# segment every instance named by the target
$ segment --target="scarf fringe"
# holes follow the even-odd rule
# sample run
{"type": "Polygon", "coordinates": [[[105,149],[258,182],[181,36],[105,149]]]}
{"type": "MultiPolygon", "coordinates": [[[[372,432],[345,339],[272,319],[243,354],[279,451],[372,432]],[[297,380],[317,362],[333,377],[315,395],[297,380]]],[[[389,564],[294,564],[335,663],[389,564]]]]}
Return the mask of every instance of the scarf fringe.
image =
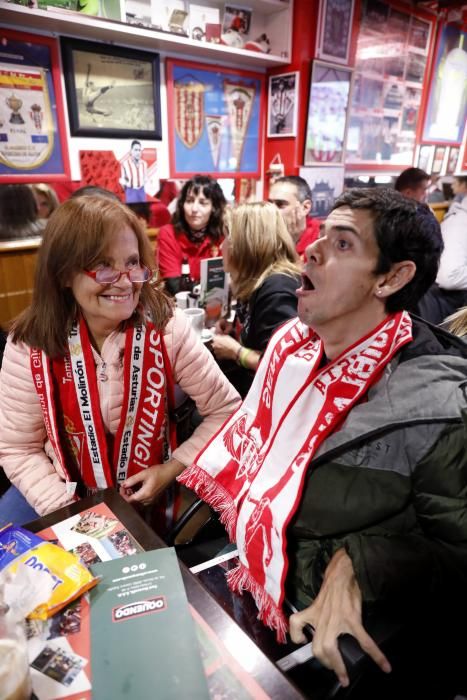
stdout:
{"type": "Polygon", "coordinates": [[[199,467],[194,465],[184,470],[176,480],[192,490],[203,500],[219,514],[220,521],[225,527],[231,542],[235,542],[235,535],[237,519],[237,510],[234,501],[228,491],[220,485],[205,471],[199,467]]]}
{"type": "Polygon", "coordinates": [[[229,571],[226,575],[229,586],[233,592],[242,594],[244,590],[248,591],[252,596],[258,609],[258,620],[276,632],[276,638],[279,643],[285,643],[288,630],[288,625],[284,614],[277,606],[272,598],[262,586],[254,580],[250,572],[243,564],[239,563],[237,567],[229,571]]]}

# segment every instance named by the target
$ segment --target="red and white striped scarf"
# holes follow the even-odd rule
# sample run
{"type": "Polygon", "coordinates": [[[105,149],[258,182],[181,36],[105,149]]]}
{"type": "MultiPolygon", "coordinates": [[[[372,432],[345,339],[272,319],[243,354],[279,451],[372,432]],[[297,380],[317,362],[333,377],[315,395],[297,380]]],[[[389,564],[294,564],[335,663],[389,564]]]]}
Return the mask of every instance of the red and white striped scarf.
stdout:
{"type": "Polygon", "coordinates": [[[95,364],[85,319],[81,318],[72,327],[68,340],[69,352],[63,357],[51,360],[43,351],[31,348],[30,357],[32,374],[41,405],[47,434],[65,476],[69,493],[74,493],[77,482],[91,490],[102,489],[122,483],[127,477],[153,465],[163,463],[170,458],[173,435],[169,435],[168,407],[172,400],[173,384],[171,368],[166,352],[162,334],[152,324],[126,329],[123,365],[124,390],[120,421],[114,441],[107,435],[101,414],[95,364]]]}
{"type": "Polygon", "coordinates": [[[401,347],[412,339],[410,316],[405,312],[390,315],[370,333],[350,347],[336,359],[322,367],[323,343],[314,331],[295,318],[279,329],[271,339],[247,397],[239,409],[200,453],[193,465],[178,478],[219,512],[231,539],[238,545],[240,564],[228,574],[229,587],[235,591],[248,590],[253,595],[262,621],[277,631],[278,639],[284,641],[287,625],[282,609],[285,582],[288,568],[286,530],[300,502],[305,478],[310,462],[321,444],[330,434],[338,429],[351,409],[380,377],[383,369],[401,347]]]}

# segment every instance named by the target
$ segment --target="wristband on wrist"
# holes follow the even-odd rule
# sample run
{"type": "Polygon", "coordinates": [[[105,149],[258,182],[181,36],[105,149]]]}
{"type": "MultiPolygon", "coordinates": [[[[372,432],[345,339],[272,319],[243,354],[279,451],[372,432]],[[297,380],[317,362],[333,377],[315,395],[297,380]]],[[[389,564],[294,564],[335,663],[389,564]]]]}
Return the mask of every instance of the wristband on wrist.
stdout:
{"type": "Polygon", "coordinates": [[[239,353],[239,363],[243,368],[248,369],[248,367],[246,363],[246,361],[248,357],[252,351],[248,348],[242,347],[239,353]]]}

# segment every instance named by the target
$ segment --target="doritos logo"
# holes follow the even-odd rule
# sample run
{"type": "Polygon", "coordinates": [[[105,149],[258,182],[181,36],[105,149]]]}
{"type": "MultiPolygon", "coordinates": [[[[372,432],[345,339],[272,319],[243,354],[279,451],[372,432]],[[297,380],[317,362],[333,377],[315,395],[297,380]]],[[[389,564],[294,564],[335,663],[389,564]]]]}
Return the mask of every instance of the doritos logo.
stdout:
{"type": "Polygon", "coordinates": [[[112,622],[118,622],[140,616],[157,612],[166,609],[166,603],[164,595],[158,597],[129,604],[118,606],[112,609],[112,622]]]}

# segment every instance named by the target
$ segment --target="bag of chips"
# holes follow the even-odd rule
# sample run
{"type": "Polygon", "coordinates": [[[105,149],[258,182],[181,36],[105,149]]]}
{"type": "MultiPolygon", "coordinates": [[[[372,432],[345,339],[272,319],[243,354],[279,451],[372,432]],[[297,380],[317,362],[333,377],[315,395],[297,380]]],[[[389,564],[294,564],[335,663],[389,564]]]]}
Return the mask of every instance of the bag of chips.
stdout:
{"type": "Polygon", "coordinates": [[[10,525],[0,530],[0,573],[15,574],[20,562],[30,568],[31,572],[44,572],[50,576],[53,582],[52,591],[48,600],[35,608],[27,617],[34,619],[47,619],[69,603],[94,586],[100,580],[94,577],[75,555],[43,539],[21,527],[10,525]]]}

